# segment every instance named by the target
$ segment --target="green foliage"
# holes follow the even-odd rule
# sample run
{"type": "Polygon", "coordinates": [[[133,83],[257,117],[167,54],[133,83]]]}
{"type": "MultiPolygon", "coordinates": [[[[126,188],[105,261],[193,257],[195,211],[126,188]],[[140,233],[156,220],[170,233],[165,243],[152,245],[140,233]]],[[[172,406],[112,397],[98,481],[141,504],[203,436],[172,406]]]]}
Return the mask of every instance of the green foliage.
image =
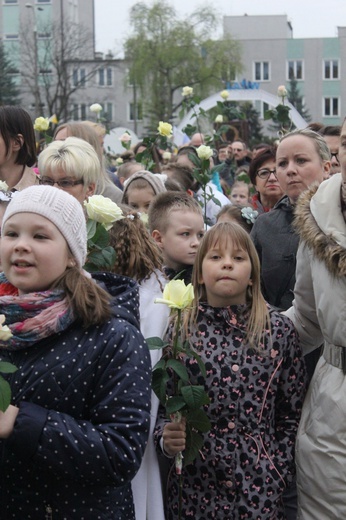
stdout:
{"type": "Polygon", "coordinates": [[[89,272],[93,272],[110,269],[114,266],[115,260],[115,251],[113,247],[109,245],[110,241],[109,234],[104,225],[91,219],[88,219],[87,224],[87,251],[88,249],[87,262],[83,268],[89,272]]]}
{"type": "Polygon", "coordinates": [[[216,32],[218,21],[212,8],[200,8],[189,16],[182,20],[178,18],[175,10],[167,1],[156,1],[150,6],[141,2],[136,4],[130,11],[132,34],[125,42],[125,57],[129,64],[129,81],[138,88],[144,103],[144,113],[150,122],[149,127],[152,131],[159,120],[171,121],[180,107],[181,103],[175,104],[176,94],[184,85],[191,85],[199,96],[204,97],[209,93],[211,88],[218,88],[224,79],[225,63],[231,63],[235,69],[240,70],[240,48],[238,43],[229,38],[218,41],[211,40],[209,36],[216,32]]]}
{"type": "MultiPolygon", "coordinates": [[[[0,375],[0,411],[5,411],[10,404],[11,400],[11,391],[9,383],[0,375]]],[[[6,362],[0,362],[0,373],[5,373],[9,374],[17,371],[17,367],[16,367],[10,363],[6,362]]]]}
{"type": "MultiPolygon", "coordinates": [[[[209,418],[203,407],[209,403],[209,398],[203,386],[192,383],[184,362],[185,358],[191,358],[197,361],[202,376],[205,377],[206,372],[204,364],[199,355],[190,348],[188,341],[182,342],[180,336],[181,311],[177,309],[177,315],[173,340],[173,347],[168,348],[163,352],[163,356],[154,367],[152,377],[152,386],[153,390],[166,410],[167,417],[174,417],[178,413],[186,418],[186,432],[187,436],[186,447],[184,451],[184,465],[188,464],[194,460],[203,445],[203,433],[208,432],[211,426],[209,418]]],[[[155,349],[167,347],[167,343],[163,342],[160,338],[154,337],[146,340],[150,349],[155,349]]]]}
{"type": "Polygon", "coordinates": [[[10,74],[15,71],[15,67],[7,56],[3,44],[0,44],[0,68],[1,72],[0,77],[0,105],[15,105],[20,103],[19,96],[19,91],[16,86],[10,74]]]}
{"type": "Polygon", "coordinates": [[[303,102],[303,98],[301,94],[299,89],[297,80],[292,76],[288,89],[288,100],[296,109],[304,119],[308,122],[310,122],[312,118],[305,106],[303,102]]]}

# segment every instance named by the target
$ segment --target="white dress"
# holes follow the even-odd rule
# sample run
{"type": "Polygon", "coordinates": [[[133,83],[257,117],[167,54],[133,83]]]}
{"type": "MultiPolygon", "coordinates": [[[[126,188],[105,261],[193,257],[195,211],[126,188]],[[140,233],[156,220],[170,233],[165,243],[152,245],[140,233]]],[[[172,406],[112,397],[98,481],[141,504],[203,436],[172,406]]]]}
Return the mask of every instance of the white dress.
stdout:
{"type": "MultiPolygon", "coordinates": [[[[151,419],[149,439],[139,471],[132,481],[132,489],[135,507],[136,520],[164,520],[164,512],[162,494],[162,490],[159,467],[153,437],[153,431],[156,423],[159,401],[156,395],[152,391],[151,410],[151,419]]],[[[140,308],[140,328],[144,338],[155,337],[163,338],[167,329],[169,314],[170,311],[167,305],[154,303],[155,298],[162,298],[162,291],[159,283],[154,272],[149,279],[141,283],[139,288],[140,308]]],[[[160,350],[150,351],[152,366],[154,366],[161,357],[162,351],[160,350]]],[[[163,288],[167,281],[160,272],[157,272],[163,288]]]]}

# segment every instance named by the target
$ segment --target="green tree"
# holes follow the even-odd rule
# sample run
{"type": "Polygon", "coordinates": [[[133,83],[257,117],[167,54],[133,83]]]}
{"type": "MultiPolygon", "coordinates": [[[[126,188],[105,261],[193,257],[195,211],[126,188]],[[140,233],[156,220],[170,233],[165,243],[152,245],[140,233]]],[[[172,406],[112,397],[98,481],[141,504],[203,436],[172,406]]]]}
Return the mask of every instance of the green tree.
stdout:
{"type": "Polygon", "coordinates": [[[296,109],[304,119],[308,122],[310,122],[312,118],[305,106],[303,102],[303,98],[300,92],[297,81],[294,76],[290,79],[290,83],[288,89],[288,100],[296,109]]]}
{"type": "Polygon", "coordinates": [[[193,87],[195,94],[204,97],[209,94],[211,89],[222,89],[223,81],[229,80],[231,74],[241,70],[240,51],[239,44],[230,38],[215,41],[211,38],[216,32],[218,20],[213,11],[207,8],[201,8],[183,20],[178,19],[175,9],[167,1],[156,2],[149,7],[143,3],[137,3],[130,11],[132,34],[125,42],[125,57],[129,64],[129,82],[140,92],[143,103],[144,114],[148,120],[150,130],[156,129],[158,120],[172,121],[181,105],[180,89],[187,85],[193,87]]]}
{"type": "Polygon", "coordinates": [[[13,72],[17,72],[14,66],[8,58],[5,51],[3,44],[0,44],[0,68],[1,72],[0,77],[0,105],[14,105],[20,103],[19,96],[19,91],[16,86],[12,76],[13,72]]]}

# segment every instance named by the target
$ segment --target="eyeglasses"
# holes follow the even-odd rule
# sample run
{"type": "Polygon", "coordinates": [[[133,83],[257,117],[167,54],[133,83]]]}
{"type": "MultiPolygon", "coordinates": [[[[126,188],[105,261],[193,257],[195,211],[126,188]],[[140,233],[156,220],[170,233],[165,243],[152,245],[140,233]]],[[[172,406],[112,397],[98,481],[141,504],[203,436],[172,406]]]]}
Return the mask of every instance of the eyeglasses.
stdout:
{"type": "Polygon", "coordinates": [[[339,164],[338,152],[330,152],[331,155],[331,159],[333,159],[333,157],[334,157],[338,164],[339,166],[340,162],[339,164]]]}
{"type": "Polygon", "coordinates": [[[63,189],[67,189],[80,184],[84,184],[83,179],[75,180],[64,179],[56,181],[48,177],[40,177],[39,180],[39,184],[41,185],[45,185],[54,186],[55,184],[59,187],[63,189]]]}
{"type": "Polygon", "coordinates": [[[271,170],[267,169],[268,168],[264,168],[259,170],[258,170],[256,175],[261,178],[263,179],[267,179],[270,175],[270,174],[274,174],[275,177],[277,177],[275,169],[271,170]]]}

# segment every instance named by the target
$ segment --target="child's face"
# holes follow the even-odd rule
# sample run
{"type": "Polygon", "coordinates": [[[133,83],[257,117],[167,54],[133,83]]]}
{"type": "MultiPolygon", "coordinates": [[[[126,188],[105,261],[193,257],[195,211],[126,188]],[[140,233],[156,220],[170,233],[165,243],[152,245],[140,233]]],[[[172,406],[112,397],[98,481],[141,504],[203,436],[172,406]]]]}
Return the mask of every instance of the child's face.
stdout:
{"type": "Polygon", "coordinates": [[[2,268],[9,282],[19,290],[19,294],[48,290],[52,285],[65,271],[70,261],[67,242],[56,226],[46,218],[32,213],[19,213],[10,217],[6,222],[2,231],[1,246],[1,254],[2,268]]]}
{"type": "Polygon", "coordinates": [[[238,205],[247,206],[249,201],[249,186],[244,183],[245,184],[235,186],[232,188],[231,193],[229,197],[232,203],[238,205]]]}
{"type": "Polygon", "coordinates": [[[237,305],[246,303],[246,294],[248,286],[252,285],[251,276],[252,266],[248,253],[242,249],[236,248],[232,242],[228,241],[227,245],[223,247],[216,245],[208,251],[202,262],[202,274],[199,282],[205,285],[208,303],[214,307],[225,307],[231,305],[237,305]]]}
{"type": "Polygon", "coordinates": [[[192,211],[173,211],[170,216],[170,222],[166,231],[162,232],[154,231],[153,236],[163,251],[164,262],[167,267],[177,270],[187,265],[193,265],[195,260],[196,255],[199,244],[204,234],[204,224],[202,216],[192,211]]]}
{"type": "Polygon", "coordinates": [[[142,188],[130,188],[128,192],[128,205],[142,213],[148,213],[150,203],[155,196],[154,191],[149,184],[148,187],[142,188]]]}

